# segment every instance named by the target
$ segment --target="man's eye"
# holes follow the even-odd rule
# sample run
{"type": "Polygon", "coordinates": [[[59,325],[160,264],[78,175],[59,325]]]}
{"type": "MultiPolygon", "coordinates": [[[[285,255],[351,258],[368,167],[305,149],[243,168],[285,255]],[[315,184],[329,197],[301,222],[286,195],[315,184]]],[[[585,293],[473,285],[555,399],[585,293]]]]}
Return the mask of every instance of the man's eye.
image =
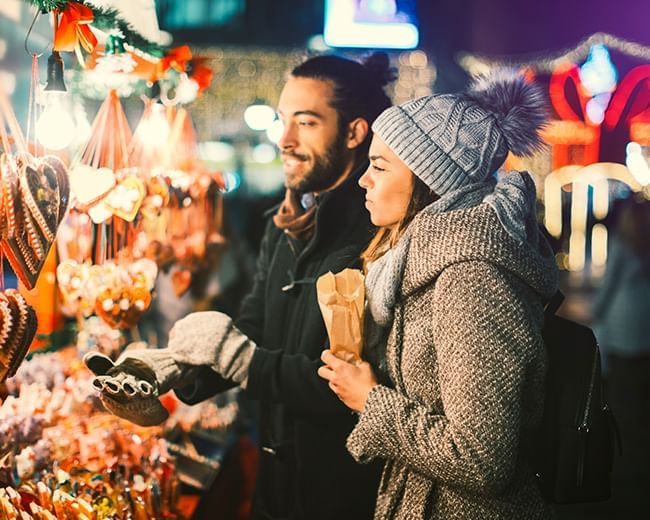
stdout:
{"type": "Polygon", "coordinates": [[[302,126],[314,126],[315,124],[315,122],[311,121],[299,121],[299,125],[302,126]]]}

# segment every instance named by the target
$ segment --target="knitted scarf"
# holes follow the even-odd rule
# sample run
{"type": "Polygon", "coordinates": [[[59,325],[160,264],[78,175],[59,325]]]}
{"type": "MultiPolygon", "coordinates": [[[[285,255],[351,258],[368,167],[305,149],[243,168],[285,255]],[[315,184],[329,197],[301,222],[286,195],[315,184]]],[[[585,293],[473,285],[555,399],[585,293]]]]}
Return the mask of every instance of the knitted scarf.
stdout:
{"type": "MultiPolygon", "coordinates": [[[[495,211],[500,223],[511,237],[520,242],[529,241],[535,246],[539,240],[535,216],[535,184],[526,172],[512,172],[497,183],[494,179],[481,183],[472,184],[458,189],[446,194],[421,211],[427,213],[438,213],[471,208],[483,202],[489,204],[495,211]]],[[[377,325],[387,328],[392,324],[397,297],[402,281],[413,230],[413,226],[409,226],[395,246],[378,259],[370,264],[366,278],[366,294],[371,317],[377,325]]]]}
{"type": "Polygon", "coordinates": [[[284,230],[291,238],[302,241],[307,241],[314,235],[316,224],[316,211],[317,205],[313,198],[306,197],[293,190],[287,189],[285,193],[285,197],[277,212],[273,218],[275,225],[280,229],[284,230]],[[310,205],[304,203],[305,200],[309,200],[310,205]]]}

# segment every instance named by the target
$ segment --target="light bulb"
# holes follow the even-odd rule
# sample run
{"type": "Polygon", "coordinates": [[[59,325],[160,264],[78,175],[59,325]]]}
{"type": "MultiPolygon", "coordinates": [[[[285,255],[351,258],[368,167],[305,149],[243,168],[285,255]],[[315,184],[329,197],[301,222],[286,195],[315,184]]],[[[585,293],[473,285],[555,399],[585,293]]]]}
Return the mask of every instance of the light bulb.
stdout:
{"type": "Polygon", "coordinates": [[[650,166],[644,156],[642,147],[637,142],[629,142],[626,148],[626,165],[636,180],[643,186],[650,185],[650,166]]]}
{"type": "Polygon", "coordinates": [[[42,113],[36,123],[36,133],[38,141],[48,150],[60,150],[65,148],[72,142],[76,128],[73,120],[69,112],[64,105],[66,92],[51,91],[45,93],[45,105],[42,113]]]}
{"type": "Polygon", "coordinates": [[[182,74],[178,84],[176,88],[176,94],[175,99],[178,103],[185,104],[190,103],[196,99],[199,91],[199,85],[194,79],[190,79],[186,74],[182,74]]]}
{"type": "Polygon", "coordinates": [[[275,112],[273,108],[264,104],[257,103],[247,107],[244,113],[244,118],[247,125],[253,130],[262,131],[267,129],[275,119],[275,112]]]}
{"type": "Polygon", "coordinates": [[[254,162],[261,163],[263,164],[272,162],[276,157],[276,150],[274,146],[270,144],[266,143],[260,143],[253,148],[252,153],[252,158],[254,162]]]}
{"type": "Polygon", "coordinates": [[[164,147],[169,139],[170,127],[165,114],[165,107],[159,103],[155,103],[151,106],[151,110],[147,117],[142,119],[137,130],[138,136],[144,145],[151,148],[157,148],[164,147]]]}
{"type": "Polygon", "coordinates": [[[272,122],[266,130],[266,134],[268,138],[272,143],[277,144],[282,137],[284,130],[284,125],[281,119],[277,119],[272,122]]]}

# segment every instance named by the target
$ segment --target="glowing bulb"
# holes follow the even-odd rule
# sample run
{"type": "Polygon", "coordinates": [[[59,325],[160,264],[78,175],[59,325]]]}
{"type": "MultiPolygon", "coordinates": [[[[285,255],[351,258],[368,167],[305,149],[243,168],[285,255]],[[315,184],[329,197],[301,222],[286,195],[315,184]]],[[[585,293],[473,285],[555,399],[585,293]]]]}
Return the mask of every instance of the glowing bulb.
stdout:
{"type": "Polygon", "coordinates": [[[644,156],[642,147],[637,142],[629,142],[626,148],[626,164],[629,170],[637,181],[643,186],[650,185],[650,166],[644,156]]]}
{"type": "Polygon", "coordinates": [[[617,71],[611,60],[607,47],[601,44],[596,44],[591,49],[587,61],[580,67],[579,72],[580,79],[583,85],[593,96],[604,93],[613,92],[616,88],[618,76],[617,71]]]}
{"type": "Polygon", "coordinates": [[[281,138],[284,131],[284,127],[283,122],[279,119],[273,121],[267,129],[266,134],[268,138],[272,143],[277,144],[281,138]]]}
{"type": "Polygon", "coordinates": [[[262,143],[255,146],[252,151],[252,157],[255,162],[264,164],[272,162],[276,157],[276,150],[274,146],[266,143],[262,143]]]}
{"type": "Polygon", "coordinates": [[[194,79],[190,79],[187,74],[183,74],[180,79],[178,84],[176,88],[176,93],[175,100],[182,104],[186,104],[194,101],[197,97],[199,90],[199,85],[194,79]]]}
{"type": "Polygon", "coordinates": [[[251,105],[244,111],[244,119],[247,125],[253,130],[262,131],[267,129],[271,125],[275,118],[275,112],[272,107],[262,104],[256,104],[251,105]]]}
{"type": "Polygon", "coordinates": [[[599,126],[603,121],[605,117],[605,108],[595,99],[597,98],[593,98],[587,102],[586,107],[586,111],[588,119],[593,123],[599,126]]]}
{"type": "Polygon", "coordinates": [[[164,146],[168,140],[170,132],[170,127],[165,114],[165,108],[162,104],[154,103],[151,107],[148,117],[143,117],[137,129],[138,136],[144,145],[151,148],[164,146]]]}
{"type": "Polygon", "coordinates": [[[39,141],[44,147],[50,150],[60,150],[66,148],[72,141],[74,137],[76,128],[73,120],[69,112],[64,105],[64,101],[66,96],[64,92],[51,91],[45,93],[45,107],[43,112],[36,122],[36,134],[39,141]]]}

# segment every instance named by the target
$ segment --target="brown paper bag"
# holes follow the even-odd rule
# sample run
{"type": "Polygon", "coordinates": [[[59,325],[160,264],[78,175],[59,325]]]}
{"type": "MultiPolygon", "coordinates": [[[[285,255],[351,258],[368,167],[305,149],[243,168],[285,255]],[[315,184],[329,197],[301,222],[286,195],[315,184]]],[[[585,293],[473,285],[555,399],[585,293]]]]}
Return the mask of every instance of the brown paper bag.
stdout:
{"type": "Polygon", "coordinates": [[[319,304],[324,320],[330,341],[330,350],[339,357],[347,361],[360,361],[363,347],[363,326],[365,295],[364,276],[359,270],[351,269],[346,269],[336,274],[329,272],[323,275],[318,279],[316,285],[319,304]]]}

